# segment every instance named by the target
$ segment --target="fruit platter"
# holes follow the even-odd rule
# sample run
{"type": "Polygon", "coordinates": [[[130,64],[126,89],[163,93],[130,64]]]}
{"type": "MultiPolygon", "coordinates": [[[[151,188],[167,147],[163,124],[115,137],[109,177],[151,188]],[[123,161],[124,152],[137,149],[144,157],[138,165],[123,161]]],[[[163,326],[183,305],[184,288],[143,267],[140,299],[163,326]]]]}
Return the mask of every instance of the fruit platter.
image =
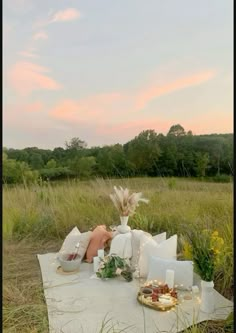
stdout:
{"type": "Polygon", "coordinates": [[[140,303],[155,310],[161,311],[165,311],[169,310],[178,304],[177,293],[176,289],[174,288],[169,288],[167,284],[157,284],[153,283],[149,282],[151,283],[147,283],[141,287],[138,293],[137,299],[139,303],[140,303]]]}

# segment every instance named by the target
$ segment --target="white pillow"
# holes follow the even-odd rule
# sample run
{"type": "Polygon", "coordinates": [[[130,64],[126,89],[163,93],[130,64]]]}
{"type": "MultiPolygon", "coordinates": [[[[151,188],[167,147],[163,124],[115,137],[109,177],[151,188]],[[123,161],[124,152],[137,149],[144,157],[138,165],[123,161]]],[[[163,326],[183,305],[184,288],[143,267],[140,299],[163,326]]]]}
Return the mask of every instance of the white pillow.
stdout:
{"type": "Polygon", "coordinates": [[[177,235],[174,235],[168,239],[163,241],[159,244],[152,238],[148,237],[144,234],[141,236],[140,243],[140,256],[138,264],[139,274],[140,277],[147,277],[148,273],[148,267],[149,257],[154,256],[167,259],[176,259],[177,251],[177,235]]]}
{"type": "Polygon", "coordinates": [[[163,233],[155,235],[154,237],[153,235],[153,239],[158,243],[162,243],[161,242],[166,240],[166,232],[163,232],[163,233]]]}
{"type": "MultiPolygon", "coordinates": [[[[132,238],[131,236],[132,249],[131,268],[136,269],[139,261],[140,251],[140,240],[142,235],[144,234],[148,237],[152,238],[152,235],[149,233],[145,232],[142,230],[133,229],[131,232],[132,238]]],[[[166,240],[166,232],[163,232],[163,233],[153,236],[153,239],[158,243],[163,242],[161,241],[166,240]]]]}
{"type": "Polygon", "coordinates": [[[191,261],[180,261],[168,259],[164,259],[157,257],[151,256],[149,259],[149,270],[147,280],[156,280],[159,282],[165,282],[166,272],[167,268],[168,269],[174,270],[174,285],[175,285],[179,286],[176,288],[187,289],[191,289],[191,288],[193,284],[193,262],[191,261]]]}

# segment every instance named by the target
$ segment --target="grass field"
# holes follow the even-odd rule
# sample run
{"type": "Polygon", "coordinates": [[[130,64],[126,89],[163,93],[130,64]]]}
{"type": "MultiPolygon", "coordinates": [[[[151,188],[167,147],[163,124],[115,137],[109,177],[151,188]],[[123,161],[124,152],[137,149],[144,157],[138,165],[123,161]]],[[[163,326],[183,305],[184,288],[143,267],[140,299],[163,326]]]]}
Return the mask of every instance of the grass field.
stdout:
{"type": "MultiPolygon", "coordinates": [[[[129,225],[133,228],[143,229],[153,234],[167,230],[167,236],[177,233],[179,237],[184,234],[186,229],[196,224],[199,225],[199,232],[205,228],[218,231],[224,240],[224,252],[215,275],[215,288],[230,300],[233,294],[233,183],[212,183],[188,179],[166,178],[135,178],[131,179],[117,179],[107,180],[99,179],[91,181],[74,181],[59,183],[46,183],[29,187],[21,186],[10,187],[4,186],[3,193],[3,314],[3,331],[11,333],[48,332],[47,310],[44,299],[40,272],[36,254],[49,252],[58,251],[66,234],[76,225],[82,233],[98,224],[114,225],[119,223],[119,217],[109,197],[114,185],[127,187],[132,191],[143,192],[145,198],[150,200],[148,205],[140,204],[135,215],[129,219],[129,225]]],[[[233,332],[232,321],[226,322],[213,322],[199,325],[185,332],[233,332]]],[[[177,250],[181,252],[180,243],[177,250]]]]}

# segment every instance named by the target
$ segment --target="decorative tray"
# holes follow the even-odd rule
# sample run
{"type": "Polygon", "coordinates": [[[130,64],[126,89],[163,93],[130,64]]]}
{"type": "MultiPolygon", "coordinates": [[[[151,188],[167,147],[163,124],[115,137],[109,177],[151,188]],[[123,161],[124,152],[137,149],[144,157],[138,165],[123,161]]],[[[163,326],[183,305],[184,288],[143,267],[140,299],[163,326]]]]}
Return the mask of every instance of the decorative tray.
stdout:
{"type": "Polygon", "coordinates": [[[150,283],[147,283],[141,287],[138,293],[137,298],[138,302],[146,306],[155,310],[162,311],[167,311],[174,307],[174,306],[178,304],[177,293],[175,289],[173,288],[169,288],[167,284],[163,285],[158,285],[150,283]]]}
{"type": "Polygon", "coordinates": [[[150,297],[145,297],[140,293],[138,293],[137,299],[139,303],[155,310],[162,311],[167,311],[174,307],[174,306],[178,304],[178,300],[176,298],[172,297],[171,298],[171,303],[169,304],[164,304],[160,302],[156,301],[152,301],[152,298],[150,297]]]}

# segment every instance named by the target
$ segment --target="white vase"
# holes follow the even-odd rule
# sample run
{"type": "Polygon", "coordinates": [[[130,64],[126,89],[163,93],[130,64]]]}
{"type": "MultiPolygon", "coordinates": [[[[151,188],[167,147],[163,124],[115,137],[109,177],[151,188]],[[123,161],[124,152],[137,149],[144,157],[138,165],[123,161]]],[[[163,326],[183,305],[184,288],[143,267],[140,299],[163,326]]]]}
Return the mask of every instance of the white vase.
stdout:
{"type": "Polygon", "coordinates": [[[131,229],[130,228],[127,224],[128,224],[128,222],[129,216],[120,216],[120,220],[121,224],[117,227],[117,231],[120,233],[125,233],[130,232],[131,229]]]}
{"type": "Polygon", "coordinates": [[[214,301],[214,282],[212,281],[207,281],[201,280],[201,299],[200,310],[206,313],[213,313],[214,311],[215,306],[214,301]]]}

